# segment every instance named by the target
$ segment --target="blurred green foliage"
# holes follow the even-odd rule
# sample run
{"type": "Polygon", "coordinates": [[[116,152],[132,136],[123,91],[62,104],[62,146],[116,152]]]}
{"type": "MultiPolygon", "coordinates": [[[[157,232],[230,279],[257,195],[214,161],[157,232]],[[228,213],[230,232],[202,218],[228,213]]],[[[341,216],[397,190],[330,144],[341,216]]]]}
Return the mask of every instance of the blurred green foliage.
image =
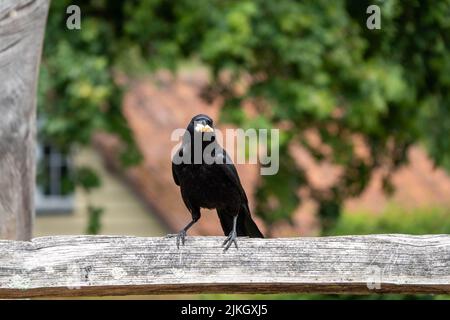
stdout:
{"type": "Polygon", "coordinates": [[[356,235],[392,233],[398,233],[418,235],[429,234],[450,234],[450,210],[442,208],[433,208],[408,210],[400,208],[392,203],[382,214],[375,214],[367,212],[356,212],[343,214],[338,221],[335,227],[330,231],[330,235],[345,235],[352,234],[356,235]]]}
{"type": "Polygon", "coordinates": [[[388,167],[384,180],[385,191],[392,191],[391,173],[407,161],[407,149],[414,143],[423,142],[437,165],[450,166],[450,53],[450,0],[387,0],[383,1],[345,0],[328,1],[202,0],[78,1],[58,0],[51,3],[40,81],[39,112],[47,120],[40,133],[42,137],[64,147],[87,144],[95,130],[108,130],[124,140],[124,152],[130,164],[139,161],[139,155],[120,109],[121,90],[114,80],[115,70],[129,71],[139,69],[140,62],[145,62],[149,69],[168,68],[175,70],[183,60],[195,59],[211,69],[211,82],[204,92],[209,99],[224,98],[222,119],[232,121],[245,128],[260,123],[268,129],[283,126],[280,150],[280,171],[278,176],[264,176],[257,192],[257,213],[270,223],[289,218],[300,201],[296,190],[303,186],[320,205],[318,212],[323,219],[325,231],[332,229],[345,198],[359,195],[365,188],[374,169],[381,166],[388,167]],[[308,180],[303,168],[292,159],[288,147],[295,143],[301,144],[319,161],[327,161],[344,167],[343,173],[333,186],[325,190],[317,190],[308,180]],[[72,31],[65,29],[66,7],[70,4],[79,4],[82,15],[82,29],[72,31]],[[381,30],[366,29],[367,7],[375,3],[381,7],[381,30]],[[251,118],[241,109],[244,101],[253,101],[259,115],[257,119],[251,118]],[[303,137],[306,130],[313,130],[327,148],[318,147],[303,137]],[[355,137],[360,137],[369,150],[364,157],[355,152],[355,137]]]}
{"type": "Polygon", "coordinates": [[[267,294],[202,294],[195,297],[201,300],[435,300],[447,300],[450,298],[445,295],[412,295],[390,294],[344,295],[340,294],[267,294]]]}
{"type": "Polygon", "coordinates": [[[89,234],[97,234],[100,232],[101,228],[101,215],[103,214],[104,210],[103,208],[97,207],[90,205],[89,205],[87,209],[89,217],[88,221],[88,225],[86,229],[86,233],[89,234]]]}
{"type": "MultiPolygon", "coordinates": [[[[131,132],[122,113],[121,107],[122,99],[122,89],[114,79],[116,58],[121,51],[117,32],[119,17],[109,19],[108,15],[120,14],[120,10],[116,11],[114,4],[100,1],[88,1],[80,2],[82,17],[82,30],[68,30],[66,26],[66,9],[73,1],[60,0],[52,1],[48,19],[42,62],[40,71],[38,103],[38,114],[40,121],[38,136],[42,143],[51,144],[65,154],[73,154],[81,146],[89,144],[94,133],[98,131],[105,131],[115,134],[124,143],[120,158],[125,166],[140,162],[140,154],[136,146],[131,132]]],[[[71,175],[69,190],[73,190],[76,185],[87,193],[100,186],[101,182],[94,169],[85,165],[75,167],[71,175]]],[[[89,204],[86,209],[90,218],[87,233],[98,233],[101,227],[100,218],[102,209],[89,204]]]]}

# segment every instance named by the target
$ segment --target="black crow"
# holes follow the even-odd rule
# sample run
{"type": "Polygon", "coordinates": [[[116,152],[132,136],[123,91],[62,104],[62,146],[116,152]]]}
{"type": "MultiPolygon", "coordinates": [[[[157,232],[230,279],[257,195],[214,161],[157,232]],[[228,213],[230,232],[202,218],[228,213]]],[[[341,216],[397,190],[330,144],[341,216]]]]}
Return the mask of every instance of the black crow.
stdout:
{"type": "Polygon", "coordinates": [[[223,244],[226,252],[233,242],[237,248],[236,236],[245,236],[263,238],[262,234],[253,220],[250,213],[247,196],[242,186],[236,169],[226,152],[216,140],[212,119],[206,115],[201,114],[192,118],[183,137],[182,145],[172,159],[172,172],[174,181],[180,187],[182,198],[192,217],[192,221],[183,228],[177,235],[177,248],[180,242],[184,245],[187,230],[198,221],[201,215],[200,208],[216,209],[224,234],[228,236],[223,244]]]}

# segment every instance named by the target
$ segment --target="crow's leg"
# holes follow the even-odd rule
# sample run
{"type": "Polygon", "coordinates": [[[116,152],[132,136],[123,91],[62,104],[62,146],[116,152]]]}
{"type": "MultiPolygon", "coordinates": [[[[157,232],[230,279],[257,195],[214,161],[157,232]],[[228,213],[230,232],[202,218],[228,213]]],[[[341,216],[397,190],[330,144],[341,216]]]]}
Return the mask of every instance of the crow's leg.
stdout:
{"type": "Polygon", "coordinates": [[[192,221],[187,224],[180,232],[174,235],[172,234],[168,235],[168,237],[175,237],[176,235],[177,241],[176,239],[177,248],[179,248],[180,242],[183,246],[185,243],[185,239],[187,231],[200,219],[200,210],[192,210],[192,221]]]}
{"type": "Polygon", "coordinates": [[[180,242],[184,247],[186,234],[188,230],[188,229],[192,227],[198,220],[198,218],[196,219],[194,219],[189,223],[178,233],[176,237],[177,237],[177,248],[179,248],[180,242]]]}
{"type": "Polygon", "coordinates": [[[238,215],[237,215],[233,217],[233,228],[232,230],[226,239],[223,243],[222,246],[225,246],[224,251],[224,252],[228,250],[233,243],[235,244],[236,249],[238,249],[237,240],[237,235],[236,228],[238,215]]]}

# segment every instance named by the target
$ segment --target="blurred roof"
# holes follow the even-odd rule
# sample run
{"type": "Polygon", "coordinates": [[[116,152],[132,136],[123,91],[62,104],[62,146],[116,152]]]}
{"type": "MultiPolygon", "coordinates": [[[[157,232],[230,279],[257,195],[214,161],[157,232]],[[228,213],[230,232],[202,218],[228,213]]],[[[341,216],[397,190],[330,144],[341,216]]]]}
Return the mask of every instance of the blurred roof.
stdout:
{"type": "MultiPolygon", "coordinates": [[[[131,84],[124,100],[124,113],[135,135],[138,145],[144,156],[144,161],[141,165],[124,171],[123,175],[129,184],[153,209],[168,226],[175,231],[181,229],[191,218],[182,201],[178,186],[173,182],[171,170],[171,151],[177,143],[170,140],[171,132],[177,128],[185,128],[193,115],[204,112],[217,120],[219,104],[208,104],[199,97],[199,91],[206,82],[207,76],[204,71],[181,73],[176,79],[167,72],[160,72],[153,78],[142,79],[131,84]]],[[[392,198],[385,197],[381,187],[381,170],[377,171],[367,189],[359,198],[346,200],[345,207],[350,211],[363,211],[382,212],[390,202],[408,209],[417,208],[443,206],[450,207],[450,178],[442,169],[434,169],[432,163],[421,148],[414,146],[409,153],[409,164],[394,174],[393,180],[396,191],[392,198]]],[[[295,213],[295,226],[282,223],[272,229],[272,236],[315,235],[318,231],[318,223],[313,213],[315,204],[307,198],[295,213]]],[[[302,147],[297,147],[292,150],[294,156],[306,169],[308,175],[318,184],[324,184],[338,174],[334,168],[328,165],[317,164],[302,147]]],[[[114,138],[105,134],[99,134],[95,141],[110,168],[120,171],[116,158],[118,143],[114,138]]],[[[236,165],[252,208],[254,190],[258,181],[258,167],[254,165],[236,165]]],[[[209,235],[222,233],[217,216],[203,209],[202,218],[189,234],[209,235]]],[[[265,230],[258,218],[257,223],[265,230]]]]}

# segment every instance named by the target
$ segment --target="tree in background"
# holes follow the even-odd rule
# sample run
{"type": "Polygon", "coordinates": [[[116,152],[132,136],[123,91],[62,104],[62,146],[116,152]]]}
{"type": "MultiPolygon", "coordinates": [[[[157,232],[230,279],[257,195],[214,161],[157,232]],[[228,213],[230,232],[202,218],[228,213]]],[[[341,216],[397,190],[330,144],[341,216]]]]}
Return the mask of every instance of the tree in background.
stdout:
{"type": "MultiPolygon", "coordinates": [[[[450,42],[450,0],[430,1],[400,1],[326,0],[306,1],[280,0],[276,1],[170,0],[113,1],[93,0],[75,2],[82,10],[82,30],[69,32],[65,27],[67,1],[53,1],[49,17],[40,83],[39,113],[47,120],[41,130],[41,136],[65,149],[89,143],[91,135],[98,130],[106,130],[119,136],[124,143],[123,163],[131,164],[139,161],[139,155],[121,111],[121,90],[114,80],[114,70],[130,70],[139,63],[145,63],[150,69],[165,68],[176,69],[179,63],[193,58],[211,69],[211,80],[204,92],[209,99],[224,98],[221,119],[246,128],[282,128],[280,144],[280,171],[276,176],[262,176],[256,195],[257,212],[269,225],[281,220],[288,220],[300,202],[298,191],[300,187],[319,204],[318,212],[325,230],[334,225],[345,199],[359,195],[365,189],[375,168],[386,168],[382,183],[386,192],[392,192],[391,174],[407,161],[407,151],[413,143],[423,143],[436,164],[450,168],[450,56],[448,47],[450,42]],[[327,189],[315,189],[301,165],[294,161],[290,149],[295,144],[305,147],[317,161],[335,164],[342,169],[338,179],[327,189]],[[380,5],[382,22],[380,31],[366,28],[367,7],[372,4],[380,5]],[[244,102],[251,102],[258,112],[256,117],[249,116],[242,107],[244,102]],[[312,132],[320,141],[311,141],[305,132],[312,132]],[[357,152],[356,141],[365,147],[366,152],[357,152]]],[[[88,189],[99,184],[94,172],[88,168],[76,168],[75,182],[88,189]]]]}
{"type": "MultiPolygon", "coordinates": [[[[68,30],[66,26],[66,8],[73,3],[67,0],[61,1],[52,1],[48,18],[39,82],[38,115],[41,120],[38,136],[41,141],[51,144],[65,154],[70,154],[79,147],[90,143],[92,135],[98,131],[110,132],[121,139],[123,147],[120,157],[124,165],[131,165],[140,162],[140,156],[121,109],[122,89],[114,79],[114,74],[117,57],[125,49],[121,49],[121,26],[124,18],[120,16],[123,10],[115,2],[97,1],[82,1],[74,3],[81,7],[82,30],[68,30]]],[[[70,193],[77,186],[87,193],[100,186],[101,182],[95,171],[88,166],[79,166],[74,168],[71,179],[63,183],[66,193],[70,193]]],[[[95,234],[99,232],[102,209],[90,203],[87,208],[90,217],[86,232],[95,234]]],[[[41,179],[40,171],[38,167],[38,183],[46,183],[41,179]]]]}

